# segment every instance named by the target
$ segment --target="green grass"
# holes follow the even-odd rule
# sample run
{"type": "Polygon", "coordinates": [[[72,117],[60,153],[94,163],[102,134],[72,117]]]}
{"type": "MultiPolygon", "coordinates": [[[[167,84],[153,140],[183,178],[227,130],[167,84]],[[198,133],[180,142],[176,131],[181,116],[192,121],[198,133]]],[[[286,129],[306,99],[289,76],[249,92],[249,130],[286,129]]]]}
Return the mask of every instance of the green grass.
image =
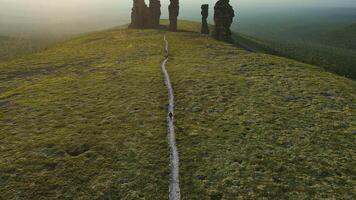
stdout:
{"type": "Polygon", "coordinates": [[[193,33],[169,33],[168,38],[171,48],[171,57],[168,67],[171,74],[176,97],[176,121],[178,140],[178,147],[180,151],[183,198],[189,199],[349,199],[354,198],[355,175],[354,162],[356,119],[355,94],[356,82],[327,72],[316,67],[269,55],[250,53],[193,33]]]}
{"type": "Polygon", "coordinates": [[[160,64],[162,56],[163,34],[157,31],[114,30],[92,34],[60,44],[53,48],[6,62],[0,63],[0,155],[0,199],[144,199],[164,199],[168,195],[169,173],[169,151],[166,140],[165,111],[166,91],[160,69],[160,64]]]}
{"type": "MultiPolygon", "coordinates": [[[[114,29],[85,36],[59,44],[47,50],[0,63],[0,161],[0,199],[167,199],[169,180],[169,150],[166,138],[166,115],[167,93],[159,66],[163,58],[163,31],[114,29]]],[[[182,199],[354,199],[355,181],[356,82],[352,80],[324,71],[317,67],[270,55],[250,53],[229,45],[198,34],[199,24],[181,21],[178,26],[185,31],[166,34],[170,44],[170,58],[167,68],[170,73],[176,97],[176,126],[177,142],[180,156],[182,199]]]]}

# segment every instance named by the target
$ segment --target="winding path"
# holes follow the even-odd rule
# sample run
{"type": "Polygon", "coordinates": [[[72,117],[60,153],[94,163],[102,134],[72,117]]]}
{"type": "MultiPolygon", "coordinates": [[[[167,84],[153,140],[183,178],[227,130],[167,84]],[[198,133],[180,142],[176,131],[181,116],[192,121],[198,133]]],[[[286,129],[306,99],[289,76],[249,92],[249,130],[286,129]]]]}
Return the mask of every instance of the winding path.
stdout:
{"type": "Polygon", "coordinates": [[[168,47],[169,45],[165,35],[164,37],[165,45],[165,59],[161,65],[162,71],[164,75],[165,83],[168,90],[168,96],[169,100],[168,109],[167,121],[168,131],[168,140],[170,147],[170,164],[171,170],[170,174],[169,199],[172,200],[180,200],[179,174],[179,157],[178,150],[176,145],[176,141],[174,127],[174,96],[173,89],[171,84],[170,77],[166,69],[166,65],[168,61],[169,57],[169,49],[168,47]]]}

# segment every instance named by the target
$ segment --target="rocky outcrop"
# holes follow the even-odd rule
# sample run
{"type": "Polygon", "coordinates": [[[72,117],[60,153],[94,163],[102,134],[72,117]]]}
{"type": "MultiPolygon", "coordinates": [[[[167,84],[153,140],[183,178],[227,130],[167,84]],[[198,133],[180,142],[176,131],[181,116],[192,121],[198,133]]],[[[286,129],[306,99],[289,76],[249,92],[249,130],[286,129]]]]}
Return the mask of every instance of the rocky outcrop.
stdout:
{"type": "Polygon", "coordinates": [[[179,14],[179,0],[170,0],[169,11],[169,16],[170,24],[169,29],[172,31],[176,31],[177,29],[177,21],[179,14]]]}
{"type": "Polygon", "coordinates": [[[207,21],[208,16],[209,12],[209,5],[207,4],[203,4],[201,7],[202,22],[201,33],[204,34],[209,34],[209,29],[207,21]]]}
{"type": "Polygon", "coordinates": [[[147,17],[149,14],[149,10],[144,0],[133,0],[133,6],[131,14],[131,24],[128,26],[131,28],[147,28],[149,23],[148,17],[147,17]]]}
{"type": "Polygon", "coordinates": [[[232,7],[229,3],[229,0],[219,0],[216,4],[214,8],[214,15],[215,29],[214,36],[217,40],[230,41],[231,39],[231,32],[230,28],[232,23],[235,16],[234,11],[232,7]]]}
{"type": "Polygon", "coordinates": [[[161,12],[160,7],[161,9],[161,5],[159,0],[150,0],[150,4],[149,7],[146,5],[145,0],[133,0],[133,6],[131,16],[131,24],[128,26],[131,28],[141,28],[139,29],[148,28],[158,28],[160,20],[161,12]]]}
{"type": "Polygon", "coordinates": [[[159,28],[160,23],[161,9],[161,5],[160,0],[150,0],[149,9],[150,17],[149,15],[150,25],[149,23],[150,28],[159,28]]]}

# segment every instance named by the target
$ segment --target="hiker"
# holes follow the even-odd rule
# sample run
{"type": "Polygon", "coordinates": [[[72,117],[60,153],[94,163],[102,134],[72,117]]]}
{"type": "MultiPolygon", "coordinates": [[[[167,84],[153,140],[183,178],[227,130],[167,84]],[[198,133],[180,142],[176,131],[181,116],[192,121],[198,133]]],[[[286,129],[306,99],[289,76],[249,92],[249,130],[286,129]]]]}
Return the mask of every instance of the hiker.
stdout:
{"type": "Polygon", "coordinates": [[[171,112],[169,112],[169,117],[172,121],[173,117],[173,113],[171,112]]]}

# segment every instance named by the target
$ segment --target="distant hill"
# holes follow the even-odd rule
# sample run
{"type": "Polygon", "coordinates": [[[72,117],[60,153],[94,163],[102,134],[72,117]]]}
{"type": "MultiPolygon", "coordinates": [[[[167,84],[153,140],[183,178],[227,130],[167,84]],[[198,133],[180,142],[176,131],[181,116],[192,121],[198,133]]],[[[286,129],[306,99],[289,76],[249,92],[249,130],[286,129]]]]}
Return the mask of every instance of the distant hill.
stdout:
{"type": "Polygon", "coordinates": [[[352,35],[356,34],[356,23],[353,24],[345,28],[344,30],[346,34],[352,35]]]}
{"type": "Polygon", "coordinates": [[[352,7],[346,8],[327,8],[299,8],[276,10],[276,12],[261,11],[260,14],[251,13],[248,18],[248,13],[242,14],[238,19],[238,23],[234,24],[233,30],[240,33],[240,41],[248,42],[252,40],[250,44],[260,51],[291,58],[307,63],[319,66],[334,73],[356,79],[356,36],[355,31],[356,9],[352,7]]]}
{"type": "Polygon", "coordinates": [[[0,63],[0,199],[167,199],[169,188],[169,151],[166,134],[166,118],[167,92],[160,67],[163,57],[163,35],[169,40],[170,56],[167,66],[173,84],[176,105],[175,120],[178,150],[180,157],[180,181],[183,199],[266,199],[352,199],[354,183],[354,149],[356,102],[355,81],[326,71],[320,68],[293,60],[267,54],[249,52],[230,44],[214,40],[210,37],[199,34],[200,24],[181,20],[178,25],[181,31],[116,29],[93,33],[60,43],[45,50],[17,57],[0,63]]]}
{"type": "Polygon", "coordinates": [[[352,24],[352,25],[336,29],[337,30],[333,30],[328,33],[330,43],[332,43],[336,45],[346,47],[344,48],[349,48],[356,51],[356,23],[352,24]]]}
{"type": "Polygon", "coordinates": [[[301,40],[297,39],[283,40],[271,40],[258,38],[236,33],[234,36],[236,41],[242,45],[247,46],[260,52],[277,55],[294,59],[303,62],[322,67],[326,70],[334,73],[354,79],[356,79],[356,48],[355,50],[356,38],[350,32],[342,31],[336,32],[325,34],[317,40],[301,40]]]}
{"type": "Polygon", "coordinates": [[[356,37],[356,23],[353,24],[347,27],[340,31],[339,32],[340,34],[344,33],[343,34],[352,36],[356,37]]]}

